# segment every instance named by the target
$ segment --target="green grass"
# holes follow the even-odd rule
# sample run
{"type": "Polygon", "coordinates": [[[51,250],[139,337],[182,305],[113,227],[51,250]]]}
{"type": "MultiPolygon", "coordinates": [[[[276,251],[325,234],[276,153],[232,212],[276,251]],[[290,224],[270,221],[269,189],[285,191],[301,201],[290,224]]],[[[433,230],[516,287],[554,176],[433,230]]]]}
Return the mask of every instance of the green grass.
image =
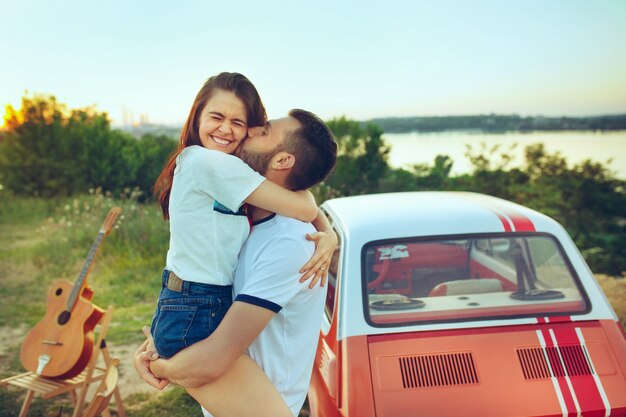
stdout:
{"type": "MultiPolygon", "coordinates": [[[[144,339],[140,327],[150,324],[160,286],[160,275],[164,264],[168,241],[168,224],[161,219],[160,209],[154,204],[138,204],[136,191],[128,190],[119,199],[95,190],[88,195],[48,200],[10,196],[0,190],[0,323],[11,328],[29,329],[42,319],[46,310],[48,289],[55,280],[64,279],[74,283],[79,274],[90,248],[110,207],[120,206],[124,212],[120,222],[104,240],[87,282],[95,292],[94,303],[103,308],[113,304],[114,312],[107,339],[112,346],[137,345],[144,339]]],[[[165,394],[157,396],[155,400],[133,405],[129,410],[128,416],[177,415],[176,407],[186,410],[200,411],[194,401],[181,390],[168,390],[165,394]]],[[[34,400],[29,416],[59,416],[60,406],[64,407],[63,415],[71,415],[70,400],[62,396],[50,401],[34,400]]],[[[18,414],[23,395],[21,390],[2,388],[0,392],[0,417],[18,414]]],[[[3,377],[23,371],[19,359],[19,345],[4,351],[0,357],[0,369],[3,377]]],[[[195,415],[188,412],[179,415],[195,415]]]]}
{"type": "Polygon", "coordinates": [[[178,387],[174,387],[157,396],[156,398],[147,394],[134,394],[128,397],[125,401],[125,405],[128,417],[170,417],[174,416],[203,417],[199,404],[182,389],[178,387]]]}
{"type": "Polygon", "coordinates": [[[52,282],[58,279],[65,279],[74,282],[81,270],[90,248],[109,209],[114,206],[122,206],[123,214],[120,221],[103,243],[87,281],[95,292],[94,303],[103,308],[113,304],[115,323],[109,333],[109,340],[128,343],[141,340],[141,325],[149,324],[160,285],[160,273],[164,264],[168,240],[167,223],[161,219],[158,207],[154,204],[146,205],[137,203],[136,194],[131,191],[117,199],[97,191],[88,195],[72,198],[48,200],[2,196],[0,200],[0,233],[3,237],[0,251],[0,322],[14,326],[24,324],[30,327],[39,321],[45,312],[47,292],[52,282]]]}
{"type": "MultiPolygon", "coordinates": [[[[88,195],[50,200],[16,197],[0,193],[0,323],[5,326],[27,330],[41,320],[45,312],[48,288],[56,279],[64,279],[74,282],[80,272],[88,252],[109,209],[119,205],[123,210],[123,219],[104,241],[88,280],[89,285],[95,292],[94,303],[103,308],[113,305],[114,312],[107,339],[111,346],[130,345],[133,351],[144,338],[140,328],[150,324],[159,290],[161,272],[164,265],[168,242],[168,224],[162,220],[159,207],[155,204],[138,204],[136,191],[129,190],[119,199],[95,190],[88,195]]],[[[130,394],[124,401],[128,417],[147,417],[202,416],[199,406],[184,390],[174,387],[158,394],[130,394]]],[[[57,417],[62,407],[64,416],[72,415],[71,401],[66,395],[45,401],[35,398],[29,416],[57,417]]],[[[14,416],[18,414],[24,395],[24,390],[2,387],[0,391],[0,417],[14,416]]],[[[0,378],[23,372],[19,357],[19,343],[0,353],[0,378]]]]}

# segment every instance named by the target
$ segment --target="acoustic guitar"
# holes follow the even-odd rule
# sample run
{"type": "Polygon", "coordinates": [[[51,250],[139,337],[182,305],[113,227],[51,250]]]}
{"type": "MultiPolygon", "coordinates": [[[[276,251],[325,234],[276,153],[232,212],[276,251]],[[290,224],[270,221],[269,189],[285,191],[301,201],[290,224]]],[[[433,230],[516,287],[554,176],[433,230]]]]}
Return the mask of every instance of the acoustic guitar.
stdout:
{"type": "Polygon", "coordinates": [[[90,361],[93,349],[94,339],[93,330],[105,312],[91,302],[94,292],[87,286],[86,281],[97,253],[104,239],[110,232],[121,213],[120,207],[113,207],[109,212],[92,245],[85,262],[75,283],[64,280],[55,281],[48,292],[46,315],[28,334],[21,347],[20,358],[25,369],[45,377],[68,379],[80,374],[90,361]]]}

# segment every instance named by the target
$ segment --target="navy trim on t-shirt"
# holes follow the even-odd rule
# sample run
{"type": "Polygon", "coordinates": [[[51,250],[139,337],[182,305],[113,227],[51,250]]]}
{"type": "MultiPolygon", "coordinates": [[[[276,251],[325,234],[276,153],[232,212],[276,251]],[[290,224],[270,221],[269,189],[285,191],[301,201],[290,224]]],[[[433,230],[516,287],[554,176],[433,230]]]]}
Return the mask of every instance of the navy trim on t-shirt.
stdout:
{"type": "Polygon", "coordinates": [[[272,219],[276,216],[276,212],[272,214],[259,220],[253,222],[252,225],[253,226],[259,225],[272,219]]]}
{"type": "Polygon", "coordinates": [[[238,301],[243,302],[261,307],[277,313],[283,308],[279,305],[270,301],[260,298],[244,294],[240,294],[236,296],[234,301],[238,301]]]}

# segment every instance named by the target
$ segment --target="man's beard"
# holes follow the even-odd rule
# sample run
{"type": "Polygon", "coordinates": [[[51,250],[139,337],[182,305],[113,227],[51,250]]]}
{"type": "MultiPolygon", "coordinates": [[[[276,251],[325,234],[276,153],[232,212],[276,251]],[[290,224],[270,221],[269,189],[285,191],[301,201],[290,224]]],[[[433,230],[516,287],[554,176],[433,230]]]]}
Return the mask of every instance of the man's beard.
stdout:
{"type": "Polygon", "coordinates": [[[275,149],[265,152],[259,152],[249,151],[241,147],[238,150],[237,155],[248,165],[254,170],[259,173],[263,175],[268,169],[271,158],[276,154],[275,149]]]}

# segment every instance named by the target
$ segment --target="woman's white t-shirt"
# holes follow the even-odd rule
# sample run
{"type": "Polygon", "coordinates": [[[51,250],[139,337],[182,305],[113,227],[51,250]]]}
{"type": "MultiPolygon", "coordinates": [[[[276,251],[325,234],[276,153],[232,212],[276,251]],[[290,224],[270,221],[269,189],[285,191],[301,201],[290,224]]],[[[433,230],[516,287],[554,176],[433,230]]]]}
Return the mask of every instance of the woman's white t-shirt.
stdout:
{"type": "Polygon", "coordinates": [[[165,268],[176,273],[182,280],[219,285],[232,285],[239,253],[250,231],[249,221],[241,207],[245,199],[266,179],[237,157],[195,145],[184,149],[177,158],[169,204],[170,226],[170,241],[165,268]]]}

